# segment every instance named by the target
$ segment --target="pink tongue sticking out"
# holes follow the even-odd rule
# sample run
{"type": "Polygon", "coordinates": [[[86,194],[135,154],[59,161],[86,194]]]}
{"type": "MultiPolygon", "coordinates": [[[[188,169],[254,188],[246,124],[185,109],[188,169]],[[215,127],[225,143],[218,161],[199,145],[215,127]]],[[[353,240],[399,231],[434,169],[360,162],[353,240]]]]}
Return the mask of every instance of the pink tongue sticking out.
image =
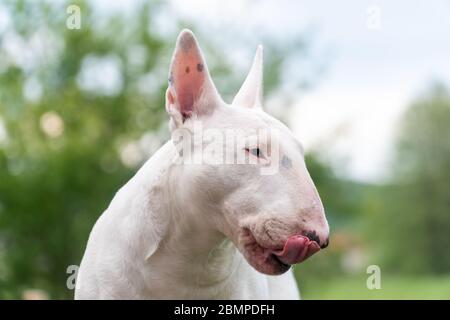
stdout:
{"type": "Polygon", "coordinates": [[[320,250],[320,246],[317,242],[309,240],[306,236],[296,235],[288,238],[282,250],[278,250],[273,252],[278,258],[282,262],[286,264],[290,265],[302,262],[315,253],[320,250]]]}

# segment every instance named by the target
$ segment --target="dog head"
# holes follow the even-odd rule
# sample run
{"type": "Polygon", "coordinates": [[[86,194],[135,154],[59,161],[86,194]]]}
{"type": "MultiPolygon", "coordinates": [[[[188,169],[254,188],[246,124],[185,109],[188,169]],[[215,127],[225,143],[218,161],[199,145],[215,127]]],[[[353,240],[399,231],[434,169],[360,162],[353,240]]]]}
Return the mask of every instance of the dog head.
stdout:
{"type": "Polygon", "coordinates": [[[192,32],[184,29],[178,38],[169,73],[169,86],[166,92],[166,108],[171,120],[172,139],[178,150],[182,162],[180,174],[176,176],[178,186],[177,193],[187,211],[194,211],[205,221],[232,240],[249,263],[260,272],[267,274],[280,274],[288,270],[290,265],[301,262],[328,244],[329,229],[321,200],[305,165],[302,147],[288,128],[262,110],[262,47],[258,47],[251,69],[244,83],[231,104],[226,104],[221,98],[210,76],[204,57],[192,32]]]}

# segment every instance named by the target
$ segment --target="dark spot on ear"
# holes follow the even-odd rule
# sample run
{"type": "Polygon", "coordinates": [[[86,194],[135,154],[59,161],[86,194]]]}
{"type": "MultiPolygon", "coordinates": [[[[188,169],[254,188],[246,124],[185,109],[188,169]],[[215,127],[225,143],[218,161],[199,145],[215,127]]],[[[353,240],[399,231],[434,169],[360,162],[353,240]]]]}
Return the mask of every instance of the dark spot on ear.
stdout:
{"type": "Polygon", "coordinates": [[[185,70],[186,73],[189,73],[190,71],[190,69],[188,65],[185,70]]]}
{"type": "Polygon", "coordinates": [[[182,123],[184,123],[186,119],[190,118],[192,115],[192,110],[187,110],[185,111],[181,111],[182,119],[182,123]]]}
{"type": "Polygon", "coordinates": [[[281,159],[281,164],[284,168],[289,169],[293,168],[292,167],[292,161],[287,156],[283,156],[282,161],[281,159]]]}
{"type": "Polygon", "coordinates": [[[172,73],[171,73],[168,79],[169,86],[170,85],[174,84],[173,83],[173,77],[172,73]]]}
{"type": "Polygon", "coordinates": [[[202,72],[204,67],[202,63],[198,63],[197,66],[197,70],[198,72],[202,72]]]}

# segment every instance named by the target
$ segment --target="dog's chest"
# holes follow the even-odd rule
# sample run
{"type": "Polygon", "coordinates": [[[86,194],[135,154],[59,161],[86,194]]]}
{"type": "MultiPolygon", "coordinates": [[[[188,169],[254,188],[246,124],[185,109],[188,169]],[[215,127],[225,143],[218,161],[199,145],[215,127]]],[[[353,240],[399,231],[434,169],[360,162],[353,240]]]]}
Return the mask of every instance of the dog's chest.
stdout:
{"type": "Polygon", "coordinates": [[[164,299],[168,297],[175,299],[217,299],[221,300],[236,299],[266,299],[270,298],[270,294],[268,285],[267,276],[263,275],[252,270],[250,266],[243,266],[235,275],[219,283],[204,286],[184,281],[178,281],[176,277],[160,279],[151,283],[150,290],[144,293],[146,299],[164,299]]]}

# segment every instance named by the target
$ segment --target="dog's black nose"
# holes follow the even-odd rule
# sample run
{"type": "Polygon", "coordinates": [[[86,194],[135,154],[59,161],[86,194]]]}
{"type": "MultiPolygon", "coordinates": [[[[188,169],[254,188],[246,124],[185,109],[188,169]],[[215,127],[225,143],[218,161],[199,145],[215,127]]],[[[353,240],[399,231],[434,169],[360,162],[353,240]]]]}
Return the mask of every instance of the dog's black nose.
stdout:
{"type": "Polygon", "coordinates": [[[321,245],[321,249],[325,249],[329,244],[329,237],[328,237],[325,242],[321,245]]]}
{"type": "Polygon", "coordinates": [[[320,246],[320,239],[316,232],[314,231],[309,231],[305,233],[305,237],[306,235],[311,241],[315,241],[318,245],[319,244],[321,249],[322,249],[326,248],[329,244],[329,236],[320,246]]]}

